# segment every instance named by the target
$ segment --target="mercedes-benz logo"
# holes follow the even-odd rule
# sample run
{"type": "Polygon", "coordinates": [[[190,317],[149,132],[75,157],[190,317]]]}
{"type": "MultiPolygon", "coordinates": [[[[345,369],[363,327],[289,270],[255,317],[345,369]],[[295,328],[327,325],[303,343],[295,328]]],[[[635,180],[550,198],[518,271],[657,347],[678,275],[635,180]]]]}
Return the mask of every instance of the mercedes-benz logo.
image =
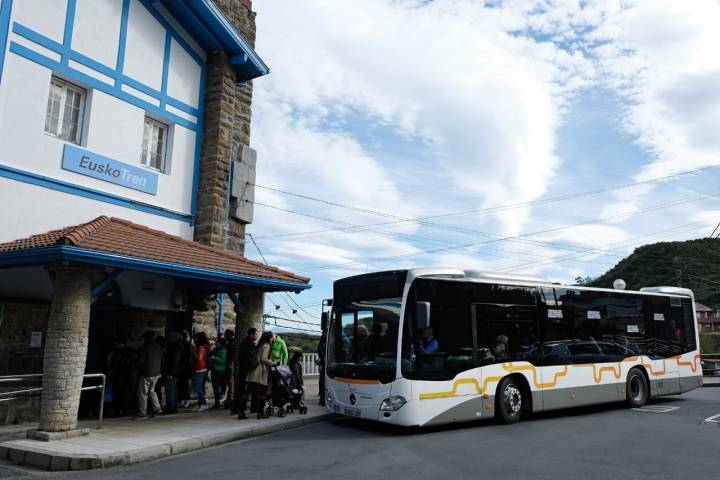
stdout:
{"type": "Polygon", "coordinates": [[[356,398],[355,394],[351,393],[349,397],[350,402],[353,406],[356,402],[356,398]]]}

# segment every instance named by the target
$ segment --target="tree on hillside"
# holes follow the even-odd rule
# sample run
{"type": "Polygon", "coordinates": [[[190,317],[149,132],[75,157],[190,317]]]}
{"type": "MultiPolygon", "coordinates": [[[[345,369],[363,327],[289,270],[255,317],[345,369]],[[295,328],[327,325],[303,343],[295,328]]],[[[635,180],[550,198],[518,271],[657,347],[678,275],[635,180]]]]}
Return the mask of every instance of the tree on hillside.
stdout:
{"type": "Polygon", "coordinates": [[[720,239],[707,238],[678,242],[662,242],[639,247],[629,256],[622,260],[614,267],[604,274],[592,281],[587,285],[608,288],[612,288],[613,281],[620,278],[626,282],[628,289],[636,290],[643,287],[656,286],[680,286],[692,289],[697,301],[714,309],[720,309],[720,239]]]}

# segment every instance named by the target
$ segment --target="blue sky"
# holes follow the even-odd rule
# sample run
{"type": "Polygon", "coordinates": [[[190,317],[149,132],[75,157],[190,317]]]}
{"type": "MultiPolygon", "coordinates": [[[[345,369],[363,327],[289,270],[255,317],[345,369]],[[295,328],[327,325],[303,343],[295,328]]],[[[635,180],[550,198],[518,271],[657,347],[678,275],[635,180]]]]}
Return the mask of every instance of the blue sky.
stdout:
{"type": "MultiPolygon", "coordinates": [[[[557,281],[571,281],[577,276],[598,276],[642,243],[706,237],[720,220],[720,202],[714,193],[720,181],[720,90],[720,29],[720,4],[714,0],[676,1],[579,1],[519,0],[486,3],[468,0],[365,0],[361,2],[256,0],[258,35],[256,47],[273,72],[254,83],[252,146],[258,151],[256,222],[248,228],[270,263],[311,277],[314,289],[291,298],[307,310],[292,314],[293,305],[286,295],[269,294],[266,311],[296,321],[316,323],[321,299],[329,297],[334,279],[368,271],[419,266],[443,266],[539,274],[557,281]],[[457,216],[450,214],[538,200],[658,178],[700,168],[702,172],[571,200],[457,216]],[[326,201],[308,200],[283,191],[326,201]],[[412,219],[438,217],[421,223],[412,219]]],[[[284,325],[314,329],[306,323],[279,322],[284,325]]],[[[246,254],[260,258],[251,246],[246,254]]]]}

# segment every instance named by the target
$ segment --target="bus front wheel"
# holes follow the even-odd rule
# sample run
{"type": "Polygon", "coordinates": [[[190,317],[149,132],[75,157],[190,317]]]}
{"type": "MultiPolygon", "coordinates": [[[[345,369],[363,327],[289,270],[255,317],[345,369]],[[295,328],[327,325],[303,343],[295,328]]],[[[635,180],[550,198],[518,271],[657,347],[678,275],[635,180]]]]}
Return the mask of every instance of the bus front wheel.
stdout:
{"type": "Polygon", "coordinates": [[[630,407],[637,408],[644,406],[649,398],[649,387],[648,382],[643,372],[636,368],[633,368],[628,374],[626,382],[626,399],[630,407]]]}
{"type": "Polygon", "coordinates": [[[506,377],[501,382],[498,387],[496,395],[496,417],[501,423],[508,424],[516,423],[521,419],[526,403],[530,401],[523,386],[518,380],[512,377],[506,377]]]}

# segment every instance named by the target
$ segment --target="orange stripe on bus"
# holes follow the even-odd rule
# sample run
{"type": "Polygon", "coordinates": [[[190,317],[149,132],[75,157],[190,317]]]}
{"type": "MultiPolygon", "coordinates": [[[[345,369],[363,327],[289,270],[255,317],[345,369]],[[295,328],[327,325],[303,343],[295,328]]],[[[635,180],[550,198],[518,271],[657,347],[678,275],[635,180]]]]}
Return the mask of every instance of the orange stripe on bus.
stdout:
{"type": "Polygon", "coordinates": [[[358,379],[341,377],[334,377],[333,380],[344,383],[355,384],[380,384],[381,382],[377,380],[358,379]]]}

